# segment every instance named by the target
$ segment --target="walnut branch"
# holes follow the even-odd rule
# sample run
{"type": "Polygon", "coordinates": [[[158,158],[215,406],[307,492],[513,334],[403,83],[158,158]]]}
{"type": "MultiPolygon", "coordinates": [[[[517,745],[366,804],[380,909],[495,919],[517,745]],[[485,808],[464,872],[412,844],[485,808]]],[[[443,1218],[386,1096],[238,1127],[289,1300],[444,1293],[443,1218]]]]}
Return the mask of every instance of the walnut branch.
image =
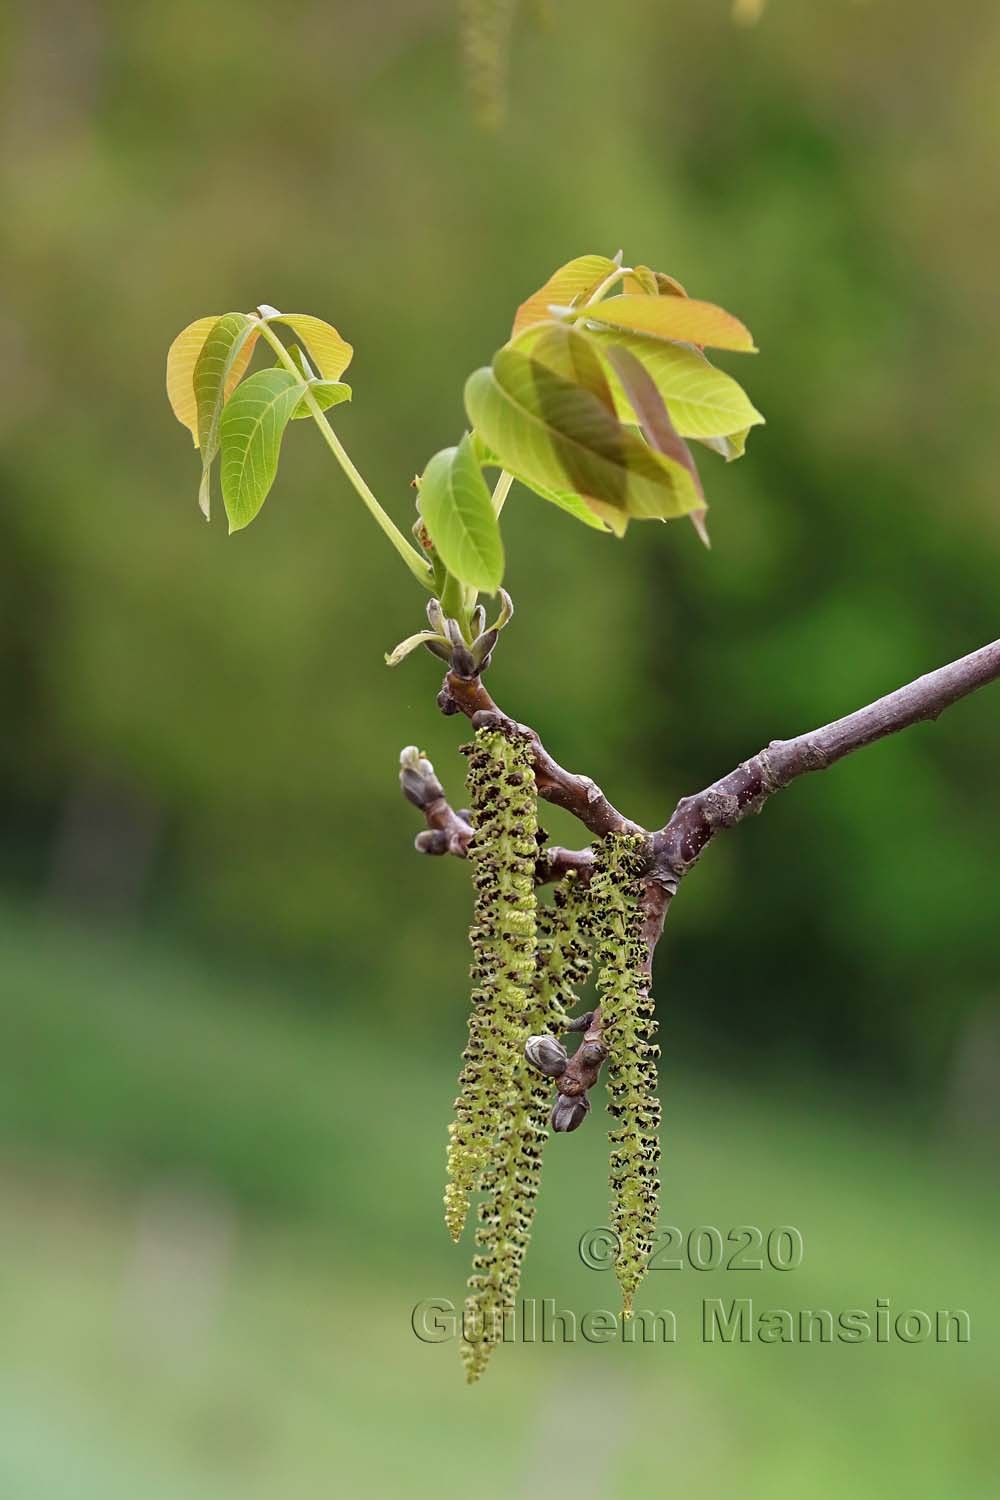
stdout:
{"type": "MultiPolygon", "coordinates": [[[[684,876],[717,833],[760,811],[770,797],[802,775],[828,767],[853,752],[922,721],[936,719],[946,708],[1000,677],[1000,639],[919,678],[867,706],[826,725],[786,741],[776,741],[696,795],[682,798],[667,824],[649,837],[649,868],[644,881],[642,909],[647,973],[651,979],[653,958],[671,900],[684,876]]],[[[504,715],[476,675],[466,676],[452,670],[447,675],[437,703],[445,714],[464,713],[477,728],[498,721],[531,741],[538,795],[572,812],[594,834],[646,832],[617,811],[592,779],[566,771],[547,753],[536,731],[504,715]]],[[[579,1019],[572,1029],[585,1031],[582,1042],[558,1073],[553,1128],[563,1131],[576,1129],[589,1111],[589,1097],[606,1057],[600,1007],[579,1019]]],[[[472,829],[463,816],[452,812],[435,777],[418,796],[404,781],[406,796],[425,812],[429,833],[418,835],[417,846],[431,853],[466,853],[472,829]]],[[[570,868],[590,873],[593,852],[551,848],[539,856],[538,880],[557,879],[570,868]]]]}
{"type": "Polygon", "coordinates": [[[652,837],[653,868],[669,889],[690,869],[719,830],[735,826],[747,816],[760,811],[770,796],[804,774],[824,769],[853,752],[922,721],[936,719],[947,707],[1000,677],[1000,639],[919,678],[863,708],[819,728],[786,741],[776,740],[736,769],[693,796],[682,799],[667,824],[652,837]]]}
{"type": "Polygon", "coordinates": [[[490,723],[501,723],[531,742],[537,790],[542,798],[571,812],[595,835],[617,832],[638,834],[645,832],[640,826],[623,816],[610,802],[591,777],[568,772],[547,752],[535,730],[512,719],[499,708],[483,685],[480,675],[462,676],[452,670],[447,675],[437,701],[440,709],[446,714],[464,713],[478,728],[490,723]]]}
{"type": "MultiPolygon", "coordinates": [[[[414,746],[408,746],[400,754],[400,783],[404,796],[424,814],[427,827],[417,834],[414,842],[418,852],[437,856],[449,854],[465,859],[475,830],[468,809],[455,811],[449,803],[431,762],[414,746]]],[[[552,845],[540,850],[536,864],[536,882],[540,884],[557,881],[572,870],[587,878],[593,865],[593,855],[590,849],[574,850],[552,845]]]]}

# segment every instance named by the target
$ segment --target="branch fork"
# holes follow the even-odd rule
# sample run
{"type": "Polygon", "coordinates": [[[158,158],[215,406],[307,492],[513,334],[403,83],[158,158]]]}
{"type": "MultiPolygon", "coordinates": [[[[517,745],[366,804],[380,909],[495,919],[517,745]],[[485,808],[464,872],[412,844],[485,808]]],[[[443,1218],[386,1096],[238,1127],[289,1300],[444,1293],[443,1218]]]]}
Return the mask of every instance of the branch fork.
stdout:
{"type": "MultiPolygon", "coordinates": [[[[670,903],[681,881],[717,834],[760,812],[774,794],[805,774],[826,769],[855,751],[920,722],[936,719],[943,710],[1000,677],[1000,639],[925,675],[854,712],[795,738],[775,741],[700,792],[681,798],[666,825],[650,833],[620,813],[590,777],[566,771],[546,750],[536,730],[509,717],[494,701],[480,680],[493,644],[478,665],[452,641],[449,669],[436,702],[444,715],[464,714],[476,729],[501,726],[530,745],[537,790],[540,797],[573,813],[589,832],[598,837],[613,833],[645,835],[649,843],[641,897],[644,973],[651,984],[653,959],[670,903]]],[[[589,1094],[607,1057],[600,1007],[570,1022],[566,1031],[583,1031],[582,1041],[572,1056],[554,1036],[529,1038],[524,1051],[530,1063],[555,1081],[557,1095],[550,1122],[557,1133],[576,1130],[590,1110],[589,1094]]],[[[453,812],[429,761],[412,745],[401,754],[400,780],[405,797],[423,812],[428,827],[414,841],[421,853],[466,855],[474,831],[467,812],[453,812]]],[[[591,847],[574,851],[552,846],[540,852],[535,875],[539,883],[556,880],[572,869],[588,880],[595,860],[591,847]]]]}

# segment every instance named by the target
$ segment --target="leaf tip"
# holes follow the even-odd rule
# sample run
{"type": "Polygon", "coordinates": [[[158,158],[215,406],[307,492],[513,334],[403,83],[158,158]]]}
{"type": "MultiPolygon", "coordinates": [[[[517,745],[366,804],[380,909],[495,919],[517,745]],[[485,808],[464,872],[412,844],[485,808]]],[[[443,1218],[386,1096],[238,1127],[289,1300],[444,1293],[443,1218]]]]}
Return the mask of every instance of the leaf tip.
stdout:
{"type": "Polygon", "coordinates": [[[711,550],[711,541],[706,524],[707,508],[695,511],[689,512],[689,518],[699,539],[707,550],[711,550]]]}

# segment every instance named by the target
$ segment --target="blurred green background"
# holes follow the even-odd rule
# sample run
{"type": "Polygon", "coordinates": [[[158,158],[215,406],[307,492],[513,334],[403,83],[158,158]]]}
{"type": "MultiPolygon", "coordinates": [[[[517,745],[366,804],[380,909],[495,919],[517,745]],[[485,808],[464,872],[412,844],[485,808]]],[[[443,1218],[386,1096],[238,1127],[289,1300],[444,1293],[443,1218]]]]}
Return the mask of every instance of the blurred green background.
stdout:
{"type": "MultiPolygon", "coordinates": [[[[412,513],[411,475],[462,431],[461,383],[505,339],[515,304],[573,254],[623,249],[746,319],[762,354],[728,363],[769,419],[736,466],[704,457],[714,548],[705,554],[689,527],[636,525],[616,544],[517,490],[504,515],[517,617],[490,672],[497,698],[645,824],[772,738],[808,729],[996,636],[1000,525],[995,476],[1000,12],[986,0],[771,1],[757,27],[734,26],[729,0],[637,0],[622,19],[592,0],[521,8],[504,128],[477,129],[462,91],[456,8],[442,0],[379,4],[22,1],[3,12],[0,436],[0,1202],[0,1494],[7,1500],[366,1495],[623,1497],[673,1483],[690,1495],[983,1497],[995,1472],[1000,1028],[996,866],[1000,689],[799,786],[711,851],[674,906],[656,970],[664,1056],[664,1223],[799,1227],[806,1253],[798,1271],[651,1273],[639,1304],[677,1311],[675,1347],[527,1346],[502,1349],[478,1389],[465,1390],[455,1347],[420,1344],[409,1325],[416,1301],[461,1295],[469,1247],[450,1248],[439,1220],[443,1147],[465,1017],[467,870],[410,853],[417,821],[395,786],[398,748],[419,741],[460,802],[460,726],[435,712],[436,664],[416,656],[390,675],[381,654],[420,624],[422,600],[305,424],[290,433],[278,485],[257,524],[232,540],[196,512],[197,462],[162,393],[165,347],[191,318],[264,302],[329,318],[356,346],[353,405],[335,414],[349,449],[401,525],[412,513]],[[971,1344],[709,1347],[698,1338],[701,1298],[749,1296],[762,1307],[968,1308],[971,1344]]],[[[612,1277],[579,1263],[579,1234],[606,1218],[605,1145],[597,1117],[552,1147],[524,1292],[578,1311],[617,1307],[612,1277]]]]}

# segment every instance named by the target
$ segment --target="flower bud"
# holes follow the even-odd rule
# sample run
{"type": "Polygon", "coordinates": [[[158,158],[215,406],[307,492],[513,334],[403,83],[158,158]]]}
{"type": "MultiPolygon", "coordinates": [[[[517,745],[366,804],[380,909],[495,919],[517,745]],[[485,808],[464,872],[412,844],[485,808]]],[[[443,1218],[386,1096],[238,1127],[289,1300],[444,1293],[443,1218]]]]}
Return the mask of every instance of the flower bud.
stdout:
{"type": "Polygon", "coordinates": [[[580,1126],[590,1109],[590,1102],[586,1094],[570,1097],[559,1094],[551,1112],[550,1121],[552,1129],[559,1133],[571,1132],[580,1126]]]}
{"type": "Polygon", "coordinates": [[[539,1071],[549,1077],[558,1077],[565,1071],[568,1061],[568,1054],[565,1047],[554,1037],[549,1034],[528,1037],[524,1049],[527,1060],[539,1071]]]}

